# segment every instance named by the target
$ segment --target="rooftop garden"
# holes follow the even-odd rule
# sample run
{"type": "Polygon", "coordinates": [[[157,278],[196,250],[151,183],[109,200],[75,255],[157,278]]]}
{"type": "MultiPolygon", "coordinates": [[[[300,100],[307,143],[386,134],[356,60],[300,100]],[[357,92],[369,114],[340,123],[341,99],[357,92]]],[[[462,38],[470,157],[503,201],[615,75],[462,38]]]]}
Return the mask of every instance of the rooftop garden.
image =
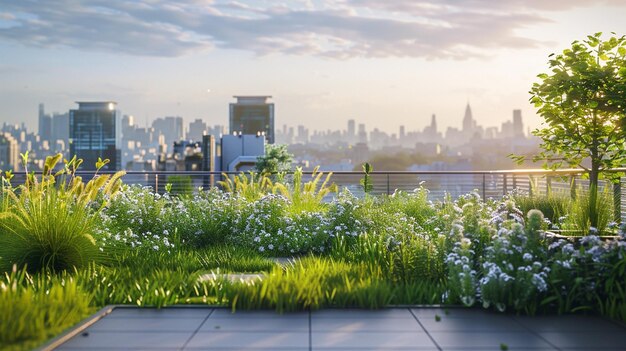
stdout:
{"type": "MultiPolygon", "coordinates": [[[[626,155],[620,113],[606,94],[579,95],[547,94],[550,88],[539,84],[533,88],[537,103],[554,133],[540,130],[546,152],[538,156],[554,161],[554,154],[561,154],[563,163],[584,167],[589,159],[590,189],[571,195],[531,196],[515,192],[497,200],[481,198],[477,192],[432,203],[425,188],[379,196],[368,195],[371,168],[366,167],[361,185],[366,195],[360,198],[334,185],[329,175],[316,172],[311,181],[303,181],[300,169],[289,176],[246,174],[226,179],[219,188],[201,189],[192,195],[176,195],[169,185],[165,193],[123,183],[123,173],[96,176],[88,180],[75,175],[81,160],[62,161],[61,155],[47,159],[43,175],[29,173],[24,184],[12,184],[12,173],[3,173],[0,207],[0,340],[7,349],[25,349],[35,347],[107,304],[123,304],[160,307],[178,304],[228,305],[234,309],[274,309],[280,312],[328,307],[378,308],[391,305],[440,304],[484,308],[506,313],[535,314],[558,313],[594,313],[626,321],[626,229],[610,221],[614,214],[612,197],[597,185],[603,170],[615,167],[626,155]],[[593,117],[588,124],[570,124],[550,105],[570,106],[577,117],[589,108],[593,117]],[[589,128],[578,141],[566,128],[589,128]],[[260,278],[238,280],[234,273],[258,273],[260,278]],[[554,235],[552,230],[567,230],[576,237],[554,235]]],[[[557,77],[583,74],[592,64],[571,66],[572,57],[585,57],[576,43],[572,50],[554,59],[555,75],[542,77],[543,81],[558,86],[557,77]]],[[[601,42],[593,35],[586,43],[616,55],[600,52],[602,61],[625,56],[624,40],[601,42]]],[[[625,65],[614,73],[626,77],[625,65]]],[[[621,80],[622,89],[608,92],[626,94],[621,80]]],[[[610,65],[598,65],[601,71],[610,65]]]]}
{"type": "Polygon", "coordinates": [[[391,305],[448,304],[527,314],[548,313],[591,312],[622,320],[626,320],[626,235],[610,219],[613,213],[610,194],[600,192],[600,220],[595,228],[578,217],[585,211],[589,196],[583,192],[574,200],[565,195],[535,196],[513,193],[500,200],[483,200],[476,191],[456,199],[430,202],[426,188],[380,196],[356,197],[346,190],[336,189],[329,175],[318,173],[310,182],[303,182],[299,169],[289,179],[274,182],[269,175],[244,174],[224,182],[221,187],[198,191],[193,195],[157,194],[150,188],[123,184],[123,174],[97,176],[86,182],[74,174],[78,161],[70,160],[57,172],[60,156],[48,160],[45,174],[29,176],[26,183],[13,187],[9,174],[4,174],[0,221],[0,268],[4,272],[0,284],[0,340],[14,348],[31,348],[69,327],[108,303],[159,307],[177,304],[227,305],[235,309],[275,309],[280,312],[328,307],[378,308],[391,305]],[[552,229],[568,229],[585,236],[564,238],[550,234],[552,229]],[[233,273],[259,273],[260,279],[238,279],[233,273]],[[292,258],[278,263],[275,257],[292,258]],[[322,199],[332,194],[332,202],[322,199]]]}

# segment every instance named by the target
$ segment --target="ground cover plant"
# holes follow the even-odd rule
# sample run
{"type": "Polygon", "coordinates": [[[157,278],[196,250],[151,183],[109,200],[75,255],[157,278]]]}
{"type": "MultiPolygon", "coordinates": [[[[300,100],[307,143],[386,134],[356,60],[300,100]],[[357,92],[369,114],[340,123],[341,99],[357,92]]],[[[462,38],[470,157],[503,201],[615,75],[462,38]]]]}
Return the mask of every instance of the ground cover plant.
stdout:
{"type": "Polygon", "coordinates": [[[19,316],[19,324],[0,323],[1,346],[14,349],[31,348],[109,303],[160,307],[178,304],[217,304],[239,309],[269,308],[284,311],[333,307],[378,308],[389,305],[418,304],[460,304],[523,314],[593,312],[622,320],[626,318],[626,237],[623,229],[615,228],[611,239],[600,239],[596,228],[590,228],[578,238],[564,239],[550,235],[549,229],[566,225],[576,201],[538,201],[560,215],[549,219],[519,192],[500,199],[482,199],[477,191],[457,198],[431,202],[426,188],[390,195],[357,197],[346,190],[337,190],[321,172],[306,183],[298,174],[275,181],[258,174],[242,174],[222,188],[203,189],[192,194],[157,193],[151,188],[120,184],[119,177],[97,177],[86,183],[73,176],[71,160],[62,173],[53,173],[52,168],[38,179],[31,177],[27,185],[12,186],[6,176],[3,181],[1,242],[18,242],[27,229],[16,229],[16,225],[31,228],[52,248],[65,246],[67,230],[85,240],[75,249],[55,250],[53,260],[38,250],[29,250],[20,255],[12,254],[22,246],[0,249],[0,265],[4,277],[0,283],[0,318],[19,316]],[[261,280],[237,281],[224,276],[228,273],[261,273],[261,280]],[[274,257],[293,258],[287,263],[278,264],[274,257]],[[12,225],[8,220],[16,216],[23,218],[12,225]],[[50,202],[56,207],[39,207],[50,202]]]}

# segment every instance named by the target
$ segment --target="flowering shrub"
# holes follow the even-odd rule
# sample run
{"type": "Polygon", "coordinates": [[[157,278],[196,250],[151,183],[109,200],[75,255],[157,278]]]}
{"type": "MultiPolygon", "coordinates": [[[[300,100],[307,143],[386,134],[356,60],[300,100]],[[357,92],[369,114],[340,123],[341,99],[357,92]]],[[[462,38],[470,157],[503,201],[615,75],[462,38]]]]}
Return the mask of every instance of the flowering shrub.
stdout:
{"type": "Polygon", "coordinates": [[[472,267],[474,256],[474,252],[471,248],[472,242],[469,238],[464,238],[455,244],[453,251],[447,256],[446,261],[448,266],[449,282],[449,297],[454,303],[458,299],[465,305],[469,307],[473,305],[476,301],[477,273],[472,267]]]}
{"type": "Polygon", "coordinates": [[[311,212],[289,213],[290,201],[281,195],[268,194],[249,204],[242,210],[243,220],[239,222],[232,240],[236,243],[272,255],[290,255],[311,252],[324,252],[329,245],[330,232],[328,222],[323,214],[319,212],[311,212]]]}
{"type": "Polygon", "coordinates": [[[508,307],[518,310],[534,313],[548,289],[548,275],[551,269],[545,264],[546,251],[541,242],[539,230],[544,222],[540,210],[529,211],[527,222],[511,200],[499,204],[492,214],[491,225],[497,232],[492,238],[490,244],[485,247],[483,256],[476,256],[471,247],[477,244],[468,238],[464,238],[457,244],[447,258],[449,273],[451,300],[458,299],[469,306],[480,300],[485,308],[492,306],[502,312],[508,307]],[[481,264],[478,269],[472,269],[472,258],[481,264]]]}
{"type": "Polygon", "coordinates": [[[246,200],[238,194],[219,191],[217,188],[213,188],[208,191],[201,192],[188,199],[182,201],[188,212],[188,216],[181,216],[181,221],[185,221],[184,228],[181,232],[181,237],[186,241],[200,247],[224,243],[228,242],[234,234],[236,228],[242,220],[242,208],[246,205],[246,200]]]}
{"type": "Polygon", "coordinates": [[[152,192],[150,187],[130,186],[125,186],[112,198],[110,203],[100,214],[105,229],[100,229],[101,246],[106,247],[126,246],[148,248],[155,250],[170,249],[178,245],[178,239],[171,234],[177,231],[178,226],[176,222],[174,213],[178,211],[179,215],[185,215],[187,210],[179,201],[171,198],[168,194],[162,195],[152,192]]]}

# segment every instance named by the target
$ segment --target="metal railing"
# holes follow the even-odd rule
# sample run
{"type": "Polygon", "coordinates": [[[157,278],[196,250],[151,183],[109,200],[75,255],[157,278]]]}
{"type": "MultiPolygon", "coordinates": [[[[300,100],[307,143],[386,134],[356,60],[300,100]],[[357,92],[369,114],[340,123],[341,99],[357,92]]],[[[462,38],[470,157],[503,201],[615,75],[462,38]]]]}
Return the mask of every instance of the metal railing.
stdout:
{"type": "MultiPolygon", "coordinates": [[[[550,193],[557,193],[574,195],[578,192],[588,189],[589,181],[582,176],[587,172],[580,169],[551,170],[533,169],[528,170],[462,171],[420,171],[416,172],[400,171],[377,171],[369,174],[373,185],[372,194],[393,194],[396,190],[411,191],[422,186],[429,190],[429,197],[433,200],[441,199],[448,194],[454,198],[476,190],[485,199],[497,199],[516,189],[530,194],[543,195],[550,193]]],[[[201,187],[205,189],[215,186],[226,176],[233,177],[241,172],[168,171],[152,171],[144,172],[128,171],[123,178],[124,183],[151,187],[162,194],[169,186],[174,193],[187,193],[196,191],[201,187]]],[[[626,206],[626,178],[621,177],[617,183],[606,181],[600,181],[600,189],[608,187],[613,194],[616,216],[626,221],[626,206]]],[[[353,172],[339,171],[332,174],[331,180],[341,188],[347,188],[357,196],[364,196],[360,181],[364,176],[364,172],[353,172]]],[[[24,172],[17,172],[12,184],[19,184],[25,180],[24,172]]],[[[91,179],[96,172],[81,171],[76,173],[85,179],[91,179]]],[[[303,172],[303,182],[312,180],[312,172],[303,172]]],[[[625,168],[609,171],[615,173],[626,173],[625,168]]],[[[289,181],[289,174],[285,177],[289,181]]]]}

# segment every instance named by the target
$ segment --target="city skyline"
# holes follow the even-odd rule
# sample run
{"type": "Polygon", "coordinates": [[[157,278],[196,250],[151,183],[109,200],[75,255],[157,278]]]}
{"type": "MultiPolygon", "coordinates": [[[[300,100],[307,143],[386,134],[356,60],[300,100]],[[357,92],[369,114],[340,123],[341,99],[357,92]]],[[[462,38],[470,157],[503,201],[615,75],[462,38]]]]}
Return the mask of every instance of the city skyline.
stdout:
{"type": "Polygon", "coordinates": [[[276,126],[300,124],[316,130],[335,129],[352,118],[388,133],[397,133],[397,126],[404,125],[409,130],[420,130],[429,124],[432,113],[436,114],[441,131],[449,127],[460,128],[465,103],[470,102],[478,125],[497,126],[510,119],[511,109],[521,109],[526,126],[537,127],[540,121],[528,100],[528,92],[538,73],[546,72],[548,55],[568,47],[572,41],[598,31],[626,34],[626,23],[620,19],[626,11],[626,2],[614,0],[600,1],[503,1],[495,4],[487,0],[403,1],[384,2],[343,0],[295,1],[287,5],[266,1],[120,1],[115,3],[96,1],[39,3],[28,0],[0,5],[0,122],[37,124],[37,103],[45,102],[47,111],[66,112],[78,101],[116,100],[123,113],[133,115],[141,126],[160,116],[184,116],[186,123],[199,118],[210,125],[227,124],[228,104],[234,95],[272,95],[276,104],[276,126]]]}

